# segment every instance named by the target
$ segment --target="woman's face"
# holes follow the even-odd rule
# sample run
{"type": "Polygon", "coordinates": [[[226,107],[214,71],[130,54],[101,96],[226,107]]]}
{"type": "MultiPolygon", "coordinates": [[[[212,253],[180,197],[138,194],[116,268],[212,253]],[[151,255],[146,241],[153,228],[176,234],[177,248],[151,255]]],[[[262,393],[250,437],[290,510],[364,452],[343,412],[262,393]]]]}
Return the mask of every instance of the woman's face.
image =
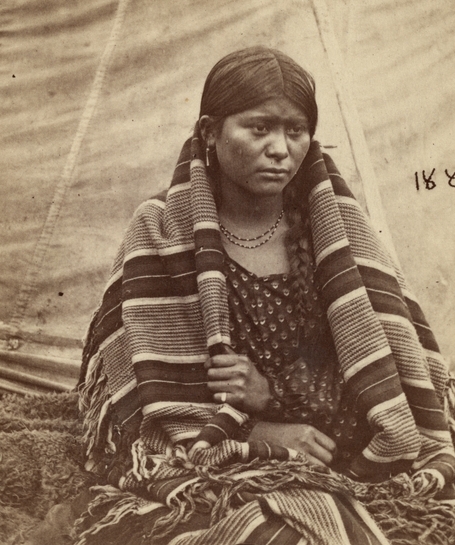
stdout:
{"type": "Polygon", "coordinates": [[[222,193],[233,190],[240,194],[260,196],[271,196],[280,194],[296,173],[308,151],[311,139],[307,117],[295,104],[285,97],[280,97],[267,100],[257,107],[226,117],[221,129],[215,136],[216,153],[219,161],[222,193]]]}

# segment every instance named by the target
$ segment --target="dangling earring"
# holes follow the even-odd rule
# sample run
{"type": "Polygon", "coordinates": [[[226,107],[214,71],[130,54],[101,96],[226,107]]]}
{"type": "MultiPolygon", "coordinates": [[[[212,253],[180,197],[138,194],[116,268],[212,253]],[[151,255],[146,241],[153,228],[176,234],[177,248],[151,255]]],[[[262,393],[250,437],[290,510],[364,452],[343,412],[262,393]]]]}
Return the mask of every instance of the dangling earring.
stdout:
{"type": "Polygon", "coordinates": [[[209,155],[210,149],[208,145],[206,148],[206,166],[208,167],[210,166],[210,162],[209,155]]]}

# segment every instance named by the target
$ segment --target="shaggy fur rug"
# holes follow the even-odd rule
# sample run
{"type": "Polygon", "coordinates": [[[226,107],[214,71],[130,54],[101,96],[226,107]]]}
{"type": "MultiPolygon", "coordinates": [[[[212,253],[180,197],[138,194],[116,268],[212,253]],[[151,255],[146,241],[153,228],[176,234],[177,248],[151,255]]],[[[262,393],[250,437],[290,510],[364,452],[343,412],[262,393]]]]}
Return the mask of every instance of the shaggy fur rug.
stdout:
{"type": "Polygon", "coordinates": [[[81,425],[77,408],[77,395],[72,394],[51,394],[38,397],[32,396],[2,395],[0,399],[0,544],[20,544],[30,529],[38,524],[52,506],[72,498],[82,489],[92,484],[92,477],[82,468],[82,458],[81,425]]]}

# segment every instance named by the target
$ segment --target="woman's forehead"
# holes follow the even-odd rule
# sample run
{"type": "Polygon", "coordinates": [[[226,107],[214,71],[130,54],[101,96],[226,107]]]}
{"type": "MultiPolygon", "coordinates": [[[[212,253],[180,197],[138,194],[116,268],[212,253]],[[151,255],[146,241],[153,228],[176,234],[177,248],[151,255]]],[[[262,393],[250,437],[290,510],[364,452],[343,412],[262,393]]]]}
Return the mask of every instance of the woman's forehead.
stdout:
{"type": "Polygon", "coordinates": [[[291,100],[284,96],[271,98],[236,115],[240,118],[270,118],[280,120],[296,120],[296,119],[308,121],[307,116],[304,111],[291,100]]]}

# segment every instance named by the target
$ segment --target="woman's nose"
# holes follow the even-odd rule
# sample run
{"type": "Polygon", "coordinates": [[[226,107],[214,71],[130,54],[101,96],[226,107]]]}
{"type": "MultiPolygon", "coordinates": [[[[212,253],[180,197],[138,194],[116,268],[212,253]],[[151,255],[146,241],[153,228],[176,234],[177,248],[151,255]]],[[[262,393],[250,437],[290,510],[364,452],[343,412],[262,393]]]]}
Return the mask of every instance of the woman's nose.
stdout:
{"type": "Polygon", "coordinates": [[[267,157],[273,158],[277,160],[283,160],[289,155],[288,148],[287,140],[285,131],[282,130],[272,131],[266,150],[267,157]]]}

